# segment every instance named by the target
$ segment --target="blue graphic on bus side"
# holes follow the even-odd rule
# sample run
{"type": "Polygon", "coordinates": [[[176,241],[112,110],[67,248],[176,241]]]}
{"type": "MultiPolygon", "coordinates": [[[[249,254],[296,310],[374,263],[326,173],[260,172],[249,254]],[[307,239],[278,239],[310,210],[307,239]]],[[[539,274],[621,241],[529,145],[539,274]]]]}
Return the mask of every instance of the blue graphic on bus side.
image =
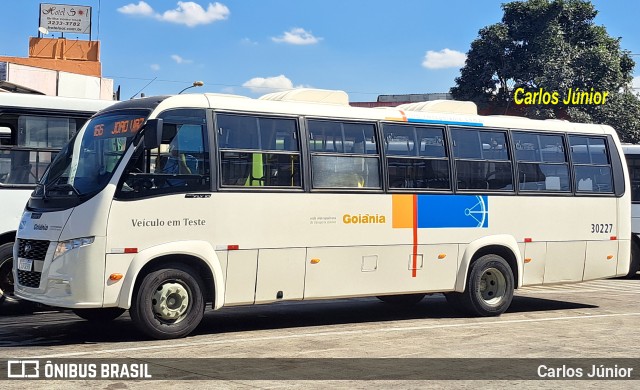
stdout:
{"type": "Polygon", "coordinates": [[[488,196],[464,195],[417,195],[417,216],[418,228],[488,228],[488,196]]]}

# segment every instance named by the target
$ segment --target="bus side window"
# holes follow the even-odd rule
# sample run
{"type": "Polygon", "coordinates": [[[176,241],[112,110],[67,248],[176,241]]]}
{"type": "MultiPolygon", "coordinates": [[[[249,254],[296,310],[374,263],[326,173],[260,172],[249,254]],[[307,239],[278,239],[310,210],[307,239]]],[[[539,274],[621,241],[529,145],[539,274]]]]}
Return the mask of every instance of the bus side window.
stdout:
{"type": "Polygon", "coordinates": [[[502,131],[481,130],[464,128],[452,128],[451,131],[456,170],[457,189],[484,191],[514,191],[513,181],[512,166],[507,145],[506,132],[502,131]]]}
{"type": "Polygon", "coordinates": [[[605,138],[592,136],[569,136],[574,174],[574,185],[577,193],[606,193],[613,194],[614,190],[613,188],[612,169],[609,157],[605,138]]]}
{"type": "Polygon", "coordinates": [[[311,151],[311,160],[312,182],[314,188],[361,188],[374,189],[381,188],[379,152],[375,132],[375,125],[370,123],[346,122],[315,120],[308,120],[309,134],[309,143],[311,151]]]}
{"type": "Polygon", "coordinates": [[[282,187],[301,188],[302,184],[301,175],[301,159],[297,120],[290,118],[280,118],[244,115],[218,114],[216,119],[221,179],[220,183],[222,187],[242,187],[247,188],[282,187]]]}
{"type": "Polygon", "coordinates": [[[630,178],[632,201],[635,202],[640,202],[640,155],[632,154],[629,153],[625,155],[629,173],[630,178]]]}
{"type": "Polygon", "coordinates": [[[168,193],[210,190],[210,169],[208,139],[206,132],[205,111],[197,109],[181,109],[164,112],[159,117],[164,120],[162,139],[159,148],[152,150],[143,150],[140,145],[129,162],[124,177],[123,183],[119,189],[119,195],[128,198],[132,198],[155,195],[161,193],[168,193]]]}
{"type": "Polygon", "coordinates": [[[564,136],[560,134],[549,134],[518,131],[512,131],[512,137],[514,142],[518,176],[518,187],[520,191],[552,192],[570,192],[569,168],[564,146],[564,136]]]}
{"type": "Polygon", "coordinates": [[[449,161],[444,142],[444,128],[438,127],[389,124],[384,124],[383,129],[388,169],[389,187],[393,189],[408,188],[446,190],[450,189],[449,168],[449,161]]]}

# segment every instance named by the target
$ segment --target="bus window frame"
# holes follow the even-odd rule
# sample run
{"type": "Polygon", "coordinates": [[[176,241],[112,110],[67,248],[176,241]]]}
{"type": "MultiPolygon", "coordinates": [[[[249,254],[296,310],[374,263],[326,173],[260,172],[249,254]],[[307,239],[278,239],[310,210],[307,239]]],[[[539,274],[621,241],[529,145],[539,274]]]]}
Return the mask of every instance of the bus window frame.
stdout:
{"type": "Polygon", "coordinates": [[[613,197],[618,198],[624,195],[625,190],[624,179],[620,179],[618,171],[622,169],[622,165],[621,160],[616,148],[611,147],[613,140],[611,136],[606,134],[584,133],[566,133],[566,146],[570,163],[570,170],[572,190],[572,194],[577,197],[613,197]],[[575,166],[602,166],[602,164],[577,164],[573,162],[573,158],[571,150],[571,143],[569,137],[582,137],[603,139],[611,172],[612,192],[600,192],[578,191],[575,179],[575,166]],[[612,153],[615,149],[615,155],[612,153]],[[614,162],[616,165],[614,168],[614,162]]]}
{"type": "MultiPolygon", "coordinates": [[[[79,126],[76,126],[76,134],[95,114],[95,112],[82,111],[51,108],[34,108],[22,107],[4,106],[0,108],[0,126],[10,130],[8,139],[10,140],[8,145],[0,145],[0,150],[35,152],[37,155],[42,152],[51,153],[51,162],[55,157],[55,155],[61,151],[64,146],[60,147],[39,147],[24,145],[26,146],[17,145],[18,139],[18,128],[11,127],[10,122],[1,120],[4,115],[15,116],[15,125],[18,126],[20,116],[43,117],[53,119],[58,118],[77,121],[84,120],[79,126]]],[[[42,176],[41,174],[39,179],[38,177],[35,183],[0,183],[1,188],[12,189],[34,189],[42,176]]],[[[72,133],[66,142],[68,142],[73,137],[72,133]]],[[[45,169],[42,174],[47,170],[45,169]]]]}
{"type": "Polygon", "coordinates": [[[406,122],[380,121],[378,126],[380,139],[385,140],[384,125],[397,126],[404,126],[418,128],[430,128],[441,129],[443,134],[443,138],[445,157],[415,156],[403,156],[388,154],[383,144],[380,153],[382,157],[383,163],[381,168],[383,172],[385,186],[384,188],[386,193],[422,193],[445,194],[451,194],[455,193],[454,178],[454,170],[450,135],[448,130],[449,126],[442,124],[430,124],[406,122]],[[429,188],[409,188],[391,187],[390,183],[388,162],[389,158],[411,159],[420,160],[430,160],[447,161],[448,169],[449,188],[445,189],[429,188]]]}
{"type": "Polygon", "coordinates": [[[454,189],[454,193],[467,194],[485,194],[493,196],[499,195],[502,196],[517,196],[518,192],[517,177],[515,169],[516,165],[514,159],[514,147],[511,134],[512,129],[507,127],[503,128],[478,126],[447,125],[447,132],[449,143],[448,144],[452,168],[452,184],[454,189]],[[508,190],[494,189],[463,189],[459,188],[457,179],[458,167],[457,160],[485,162],[509,162],[511,166],[511,179],[512,189],[508,190]],[[452,131],[453,129],[470,130],[474,130],[480,132],[497,132],[504,133],[505,137],[506,152],[508,153],[508,158],[504,160],[474,159],[468,158],[459,158],[455,156],[452,131]]]}
{"type": "MultiPolygon", "coordinates": [[[[302,124],[303,120],[301,115],[264,112],[245,111],[221,109],[209,109],[211,116],[210,127],[211,135],[209,139],[211,150],[212,175],[212,186],[214,191],[227,192],[258,192],[299,193],[308,191],[308,179],[306,172],[308,165],[305,160],[305,156],[306,152],[304,148],[305,144],[302,140],[306,133],[303,129],[302,124]],[[300,163],[300,175],[301,185],[298,187],[282,186],[234,186],[222,184],[222,162],[221,155],[226,149],[220,149],[218,142],[218,115],[228,115],[257,117],[267,119],[286,119],[295,121],[298,139],[298,152],[300,163]]],[[[240,152],[255,153],[260,149],[234,149],[240,152]]],[[[284,154],[296,154],[294,153],[281,153],[284,154]]]]}
{"type": "Polygon", "coordinates": [[[309,187],[308,191],[312,193],[364,193],[380,194],[389,193],[388,183],[385,170],[387,169],[384,154],[384,149],[382,145],[382,136],[381,121],[372,119],[347,118],[339,117],[330,117],[310,115],[300,117],[304,123],[304,144],[306,148],[303,158],[306,167],[304,171],[308,171],[308,183],[309,187]],[[323,156],[378,158],[378,178],[380,184],[378,188],[368,187],[325,187],[317,188],[313,186],[312,179],[313,174],[312,163],[312,158],[314,153],[323,156]],[[319,121],[339,123],[369,124],[373,126],[377,149],[378,153],[373,155],[344,153],[316,152],[311,151],[309,133],[309,121],[319,121]]]}
{"type": "MultiPolygon", "coordinates": [[[[568,135],[565,131],[555,131],[531,129],[513,128],[509,128],[509,132],[511,137],[510,146],[513,150],[512,154],[515,159],[514,169],[516,181],[516,191],[518,195],[529,196],[574,196],[575,194],[573,179],[573,172],[569,146],[568,135]],[[522,189],[520,189],[518,166],[519,162],[516,155],[516,147],[513,141],[513,133],[524,133],[538,135],[558,136],[562,137],[565,159],[564,165],[566,164],[568,171],[569,189],[566,191],[537,191],[522,189]]],[[[545,164],[545,162],[535,162],[523,161],[526,163],[545,164]]],[[[548,164],[561,165],[560,163],[550,163],[548,164]]]]}

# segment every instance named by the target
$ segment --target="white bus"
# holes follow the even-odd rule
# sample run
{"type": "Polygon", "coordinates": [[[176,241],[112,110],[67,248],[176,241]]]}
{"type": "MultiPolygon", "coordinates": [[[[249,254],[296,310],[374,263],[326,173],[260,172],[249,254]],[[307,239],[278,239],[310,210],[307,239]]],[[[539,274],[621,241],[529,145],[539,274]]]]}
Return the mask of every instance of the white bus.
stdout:
{"type": "Polygon", "coordinates": [[[625,155],[631,184],[630,188],[632,205],[631,206],[631,229],[632,233],[631,252],[631,265],[628,277],[634,277],[640,269],[640,145],[623,144],[623,151],[625,155]]]}
{"type": "Polygon", "coordinates": [[[147,335],[161,339],[187,336],[202,320],[204,308],[319,299],[376,296],[387,302],[416,303],[428,293],[442,292],[454,307],[476,316],[500,315],[509,307],[516,287],[564,283],[626,275],[630,264],[630,197],[628,176],[617,134],[608,126],[477,115],[473,102],[431,102],[381,109],[350,107],[345,92],[303,89],[265,95],[258,99],[212,94],[148,98],[118,103],[95,116],[57,156],[31,197],[22,218],[14,251],[17,297],[72,310],[89,320],[112,320],[128,309],[134,324],[147,335]]]}
{"type": "Polygon", "coordinates": [[[19,221],[30,194],[50,162],[56,154],[95,112],[115,102],[111,101],[56,97],[17,93],[0,93],[0,305],[15,301],[13,294],[12,259],[12,249],[19,221]]]}

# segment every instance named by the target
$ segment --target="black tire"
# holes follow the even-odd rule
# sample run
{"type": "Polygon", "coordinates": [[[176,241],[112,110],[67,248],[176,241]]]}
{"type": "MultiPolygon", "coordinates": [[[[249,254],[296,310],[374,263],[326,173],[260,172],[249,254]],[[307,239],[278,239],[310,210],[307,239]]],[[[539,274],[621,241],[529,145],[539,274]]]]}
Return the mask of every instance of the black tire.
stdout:
{"type": "Polygon", "coordinates": [[[6,243],[1,245],[0,246],[0,305],[10,304],[14,304],[18,301],[14,294],[14,282],[12,269],[13,265],[13,243],[6,243]]]}
{"type": "Polygon", "coordinates": [[[385,303],[390,304],[402,306],[412,306],[422,301],[426,294],[419,293],[417,294],[390,295],[384,296],[377,296],[378,299],[385,303]]]}
{"type": "Polygon", "coordinates": [[[91,322],[108,322],[114,320],[123,314],[127,310],[120,308],[101,308],[81,309],[77,309],[71,310],[79,317],[91,322]]]}
{"type": "Polygon", "coordinates": [[[481,257],[474,262],[471,266],[468,274],[466,290],[462,293],[446,293],[445,296],[449,304],[455,309],[469,315],[485,317],[488,316],[497,316],[505,312],[510,305],[513,298],[514,290],[514,280],[512,271],[509,265],[502,257],[493,254],[489,254],[481,257]]]}
{"type": "Polygon", "coordinates": [[[179,264],[171,264],[162,269],[155,270],[144,276],[134,296],[130,310],[131,317],[137,328],[150,337],[157,339],[168,339],[185,337],[195,329],[203,318],[204,309],[203,284],[200,277],[189,267],[179,264]]]}
{"type": "Polygon", "coordinates": [[[628,274],[624,277],[628,279],[634,278],[639,270],[640,266],[640,247],[637,242],[632,240],[631,245],[631,251],[630,268],[628,274]]]}

